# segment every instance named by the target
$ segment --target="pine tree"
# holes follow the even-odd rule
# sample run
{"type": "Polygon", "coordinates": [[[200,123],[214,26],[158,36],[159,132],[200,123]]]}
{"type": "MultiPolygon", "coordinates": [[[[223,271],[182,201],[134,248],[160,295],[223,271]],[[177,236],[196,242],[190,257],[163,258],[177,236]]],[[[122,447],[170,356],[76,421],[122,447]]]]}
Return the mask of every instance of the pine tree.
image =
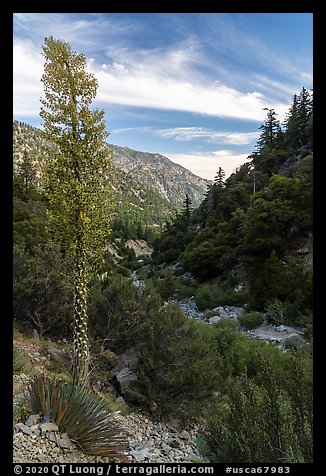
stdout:
{"type": "Polygon", "coordinates": [[[308,91],[303,87],[298,98],[298,129],[297,133],[299,142],[301,147],[307,144],[307,136],[306,132],[309,122],[310,115],[312,114],[312,98],[308,91]]]}
{"type": "Polygon", "coordinates": [[[224,187],[225,173],[225,172],[220,166],[218,170],[218,171],[214,179],[214,185],[218,186],[219,187],[224,187]]]}
{"type": "Polygon", "coordinates": [[[35,186],[36,180],[36,168],[28,154],[25,148],[21,162],[17,166],[17,175],[21,178],[24,187],[24,191],[27,197],[28,192],[31,188],[31,187],[35,186]]]}
{"type": "Polygon", "coordinates": [[[104,111],[96,109],[90,110],[90,104],[96,95],[97,82],[93,75],[86,72],[86,57],[73,51],[68,43],[50,38],[45,39],[43,47],[43,55],[45,59],[44,72],[42,79],[46,99],[41,99],[42,106],[40,114],[44,122],[44,136],[57,146],[57,152],[52,152],[44,167],[44,173],[46,192],[50,202],[54,229],[61,240],[72,249],[74,258],[74,343],[73,380],[75,384],[88,386],[89,382],[89,343],[88,339],[87,290],[90,274],[105,252],[112,219],[113,196],[112,179],[113,166],[104,143],[107,133],[105,129],[104,111]]]}
{"type": "Polygon", "coordinates": [[[185,215],[188,219],[190,216],[191,210],[191,206],[192,202],[188,194],[186,192],[186,196],[184,202],[183,200],[184,210],[185,215]]]}
{"type": "Polygon", "coordinates": [[[299,143],[298,138],[299,121],[298,108],[298,99],[297,95],[294,95],[292,103],[288,114],[285,122],[286,126],[286,132],[285,136],[286,140],[286,145],[290,147],[297,147],[299,143]]]}
{"type": "Polygon", "coordinates": [[[262,132],[257,144],[260,152],[265,149],[269,150],[277,147],[281,143],[282,137],[282,132],[280,124],[277,118],[277,114],[274,109],[263,108],[267,111],[267,117],[263,124],[260,128],[262,132]]]}
{"type": "Polygon", "coordinates": [[[299,95],[300,96],[295,95],[286,120],[286,131],[285,135],[286,145],[296,149],[312,143],[312,116],[313,110],[312,99],[312,95],[303,87],[299,95]]]}

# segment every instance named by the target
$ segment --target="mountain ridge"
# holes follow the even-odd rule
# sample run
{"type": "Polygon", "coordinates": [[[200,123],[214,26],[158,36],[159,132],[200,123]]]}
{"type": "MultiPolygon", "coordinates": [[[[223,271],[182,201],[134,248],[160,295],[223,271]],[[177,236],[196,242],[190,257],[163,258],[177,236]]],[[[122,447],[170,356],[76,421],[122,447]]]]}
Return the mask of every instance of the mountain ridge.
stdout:
{"type": "MultiPolygon", "coordinates": [[[[184,167],[175,163],[168,158],[158,153],[152,153],[135,150],[125,146],[123,147],[108,143],[107,146],[112,155],[116,165],[136,181],[158,192],[163,198],[168,200],[172,206],[181,207],[187,194],[191,200],[193,208],[197,208],[204,198],[207,188],[212,182],[196,175],[184,167]]],[[[31,151],[35,161],[42,153],[42,149],[44,146],[41,130],[21,121],[13,121],[13,144],[14,168],[21,158],[24,150],[31,151]]]]}

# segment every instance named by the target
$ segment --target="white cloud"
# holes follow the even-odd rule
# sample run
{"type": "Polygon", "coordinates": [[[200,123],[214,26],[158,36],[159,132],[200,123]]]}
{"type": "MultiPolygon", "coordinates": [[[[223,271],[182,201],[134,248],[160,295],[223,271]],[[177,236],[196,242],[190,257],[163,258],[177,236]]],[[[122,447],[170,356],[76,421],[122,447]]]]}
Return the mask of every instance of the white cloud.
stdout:
{"type": "Polygon", "coordinates": [[[226,174],[226,178],[232,174],[237,167],[248,161],[248,157],[249,153],[237,154],[233,154],[232,151],[222,150],[207,154],[193,153],[164,153],[164,155],[174,162],[186,168],[202,178],[213,180],[219,168],[222,167],[226,174]]]}
{"type": "Polygon", "coordinates": [[[40,81],[43,71],[43,64],[41,52],[36,50],[31,43],[28,42],[24,44],[18,43],[14,45],[13,54],[13,113],[14,117],[25,116],[35,117],[39,114],[40,106],[39,98],[42,96],[42,84],[40,81]]]}
{"type": "MultiPolygon", "coordinates": [[[[195,72],[191,75],[194,48],[191,44],[188,50],[171,51],[161,55],[161,59],[157,63],[158,52],[147,54],[146,58],[140,61],[136,53],[131,61],[128,54],[106,66],[93,60],[89,62],[88,67],[98,80],[99,86],[96,103],[101,105],[114,104],[170,110],[175,110],[219,117],[228,117],[259,121],[263,120],[264,116],[263,107],[273,107],[277,110],[280,105],[268,104],[256,90],[250,93],[244,93],[222,84],[206,82],[195,72]]],[[[38,99],[42,92],[40,81],[43,67],[43,63],[40,51],[29,42],[16,41],[14,45],[14,113],[18,115],[23,114],[36,115],[39,109],[39,103],[38,99]]]]}
{"type": "Polygon", "coordinates": [[[200,127],[182,127],[176,128],[162,129],[157,131],[156,134],[164,138],[174,138],[178,141],[190,141],[196,139],[205,139],[208,141],[206,142],[240,145],[248,144],[258,139],[260,132],[221,132],[211,129],[200,127]]]}
{"type": "MultiPolygon", "coordinates": [[[[172,75],[171,68],[168,75],[157,71],[157,65],[152,68],[149,64],[145,69],[143,63],[139,66],[135,63],[131,65],[127,65],[123,71],[112,70],[97,66],[93,63],[90,68],[100,84],[96,102],[101,104],[121,104],[125,105],[170,110],[175,110],[219,117],[226,117],[258,121],[263,121],[265,114],[262,109],[267,106],[277,109],[285,105],[271,104],[255,91],[248,93],[244,93],[224,85],[208,82],[190,81],[188,75],[187,79],[178,74],[172,75]]],[[[174,65],[176,72],[178,67],[174,65]]],[[[167,66],[170,61],[167,59],[167,66]]]]}

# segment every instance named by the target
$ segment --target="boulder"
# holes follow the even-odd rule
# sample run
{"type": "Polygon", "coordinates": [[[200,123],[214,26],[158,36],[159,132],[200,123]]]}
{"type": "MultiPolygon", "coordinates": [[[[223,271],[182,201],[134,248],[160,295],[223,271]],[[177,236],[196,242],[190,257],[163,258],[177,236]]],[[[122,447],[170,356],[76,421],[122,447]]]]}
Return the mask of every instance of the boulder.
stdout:
{"type": "Polygon", "coordinates": [[[212,324],[214,324],[218,322],[222,319],[220,316],[213,316],[209,319],[209,323],[212,324]]]}
{"type": "Polygon", "coordinates": [[[34,425],[37,425],[41,420],[41,418],[39,414],[35,414],[37,415],[32,415],[26,420],[25,425],[31,427],[34,425]]]}
{"type": "Polygon", "coordinates": [[[41,423],[39,426],[39,428],[43,434],[48,431],[51,431],[56,432],[60,429],[58,427],[55,423],[49,422],[45,423],[41,423]]]}
{"type": "Polygon", "coordinates": [[[62,365],[64,368],[69,369],[71,365],[71,363],[69,357],[67,357],[66,353],[61,350],[53,345],[52,346],[48,348],[48,355],[52,361],[56,362],[62,365]]]}
{"type": "Polygon", "coordinates": [[[226,306],[219,306],[213,309],[213,311],[217,313],[220,317],[225,318],[229,318],[231,319],[240,317],[244,312],[244,308],[235,306],[230,306],[224,305],[226,306]]]}

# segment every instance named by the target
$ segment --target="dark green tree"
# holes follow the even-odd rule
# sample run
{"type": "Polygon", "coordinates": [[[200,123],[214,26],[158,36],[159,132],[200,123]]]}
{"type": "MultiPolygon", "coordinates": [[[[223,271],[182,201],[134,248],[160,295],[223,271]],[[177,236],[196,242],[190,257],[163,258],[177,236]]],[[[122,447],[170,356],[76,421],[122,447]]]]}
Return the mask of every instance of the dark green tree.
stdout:
{"type": "Polygon", "coordinates": [[[218,186],[219,187],[224,187],[225,173],[225,172],[220,166],[219,168],[216,175],[214,179],[214,185],[218,186]]]}
{"type": "Polygon", "coordinates": [[[17,165],[17,175],[21,182],[23,191],[26,198],[28,197],[28,193],[36,184],[36,179],[37,177],[36,172],[36,168],[33,162],[26,149],[25,148],[21,161],[17,165]]]}
{"type": "Polygon", "coordinates": [[[44,39],[43,54],[45,61],[43,79],[45,98],[41,100],[43,106],[40,113],[43,120],[45,137],[57,146],[57,151],[49,156],[44,168],[44,174],[46,191],[51,207],[52,226],[59,238],[72,250],[74,259],[74,349],[73,382],[79,385],[88,385],[89,377],[89,349],[87,303],[90,272],[106,250],[112,217],[113,198],[112,175],[112,162],[108,156],[104,141],[108,134],[105,129],[104,112],[97,109],[90,109],[91,102],[95,98],[97,90],[97,81],[86,69],[86,57],[73,51],[68,43],[50,38],[44,39]]]}
{"type": "Polygon", "coordinates": [[[303,87],[299,95],[298,100],[298,131],[297,131],[299,143],[301,147],[307,144],[307,133],[306,133],[309,122],[310,117],[312,113],[312,97],[309,92],[303,87]]]}
{"type": "Polygon", "coordinates": [[[189,219],[191,212],[191,208],[192,202],[188,194],[186,192],[186,196],[184,202],[183,200],[184,209],[184,213],[187,219],[188,217],[189,219]]]}
{"type": "Polygon", "coordinates": [[[277,114],[274,109],[263,108],[267,111],[267,117],[263,124],[260,128],[262,132],[257,144],[260,152],[265,149],[269,150],[276,147],[280,144],[281,140],[282,132],[280,124],[277,118],[277,114]]]}

